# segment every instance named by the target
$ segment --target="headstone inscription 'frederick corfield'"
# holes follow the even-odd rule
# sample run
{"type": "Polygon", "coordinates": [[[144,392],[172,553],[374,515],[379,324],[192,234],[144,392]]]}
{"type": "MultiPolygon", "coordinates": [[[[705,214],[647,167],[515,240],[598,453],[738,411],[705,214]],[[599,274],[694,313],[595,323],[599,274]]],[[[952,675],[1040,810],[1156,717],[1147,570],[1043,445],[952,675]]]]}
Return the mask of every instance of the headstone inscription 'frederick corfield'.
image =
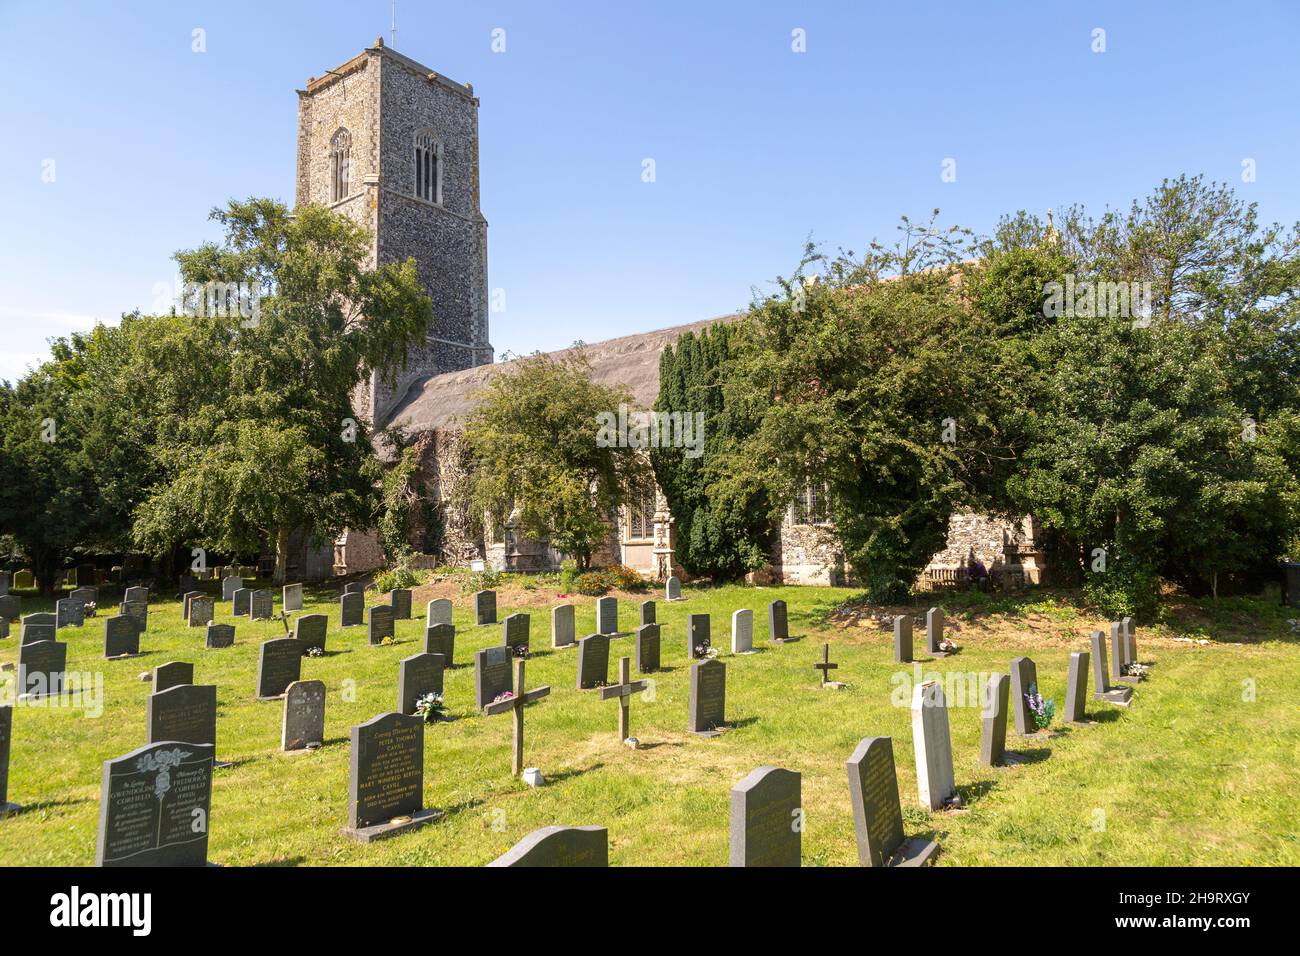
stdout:
{"type": "Polygon", "coordinates": [[[452,625],[453,605],[449,599],[436,599],[428,602],[426,609],[426,626],[441,624],[452,625]]]}
{"type": "Polygon", "coordinates": [[[105,636],[104,653],[106,658],[115,658],[135,655],[139,654],[140,632],[136,621],[129,617],[117,615],[104,618],[104,632],[105,636]]]}
{"type": "Polygon", "coordinates": [[[357,841],[366,843],[431,822],[440,814],[423,807],[424,722],[418,717],[388,712],[352,728],[351,735],[350,776],[348,794],[348,823],[343,832],[357,841]]]}
{"type": "Polygon", "coordinates": [[[415,713],[417,704],[420,699],[430,693],[442,694],[444,679],[444,658],[438,654],[421,653],[402,659],[399,664],[398,713],[410,715],[415,713]]]}
{"type": "Polygon", "coordinates": [[[17,659],[17,670],[18,676],[17,695],[34,698],[55,697],[62,695],[66,670],[67,644],[53,640],[43,640],[19,645],[17,659]]]}
{"type": "Polygon", "coordinates": [[[298,617],[294,623],[293,637],[298,643],[301,651],[304,655],[312,648],[317,648],[323,653],[326,646],[328,619],[325,614],[309,614],[298,617]]]}
{"type": "Polygon", "coordinates": [[[597,599],[597,633],[604,635],[615,635],[618,630],[618,602],[616,597],[607,596],[597,599]]]}
{"type": "Polygon", "coordinates": [[[769,641],[777,644],[785,643],[789,639],[787,603],[783,600],[776,600],[769,603],[769,641]]]}
{"type": "Polygon", "coordinates": [[[96,858],[96,866],[206,866],[214,757],[214,746],[187,742],[162,741],[151,743],[103,765],[96,858]]]}
{"type": "Polygon", "coordinates": [[[1037,692],[1036,666],[1030,658],[1022,656],[1012,659],[1010,667],[1012,683],[1011,690],[1012,706],[1017,734],[1030,735],[1036,733],[1038,729],[1033,712],[1029,704],[1029,695],[1037,692]]]}
{"type": "Polygon", "coordinates": [[[394,620],[411,620],[412,594],[410,589],[399,588],[391,591],[390,596],[390,605],[393,609],[394,620]]]}
{"type": "Polygon", "coordinates": [[[217,710],[215,685],[200,685],[184,684],[150,695],[146,708],[147,741],[152,744],[171,741],[215,746],[217,710]]]}
{"type": "Polygon", "coordinates": [[[913,688],[912,708],[912,725],[918,782],[918,795],[921,806],[932,811],[944,807],[956,794],[946,702],[941,682],[926,681],[913,688]]]}
{"type": "Polygon", "coordinates": [[[205,633],[205,646],[210,649],[219,649],[233,646],[235,637],[235,625],[221,624],[209,624],[205,633]]]}
{"type": "Polygon", "coordinates": [[[552,647],[557,649],[574,645],[576,639],[575,610],[574,606],[570,604],[564,604],[553,607],[551,613],[552,647]]]}
{"type": "Polygon", "coordinates": [[[647,624],[639,628],[636,635],[636,670],[641,673],[650,673],[658,670],[660,666],[661,643],[660,624],[647,624]]]}
{"type": "Polygon", "coordinates": [[[731,790],[730,837],[730,865],[734,867],[798,867],[801,863],[802,808],[801,803],[801,777],[799,773],[771,766],[763,766],[754,770],[731,790]]]}
{"type": "Polygon", "coordinates": [[[717,736],[721,727],[725,727],[726,664],[718,660],[710,659],[691,665],[688,710],[688,731],[701,736],[717,736]]]}
{"type": "Polygon", "coordinates": [[[318,679],[292,682],[286,689],[284,697],[284,707],[282,725],[282,751],[292,751],[317,748],[323,744],[326,685],[318,679]]]}
{"type": "Polygon", "coordinates": [[[444,660],[444,666],[451,669],[454,665],[455,627],[449,623],[436,623],[426,627],[424,653],[441,655],[444,660]]]}
{"type": "Polygon", "coordinates": [[[301,644],[291,636],[264,641],[260,644],[257,678],[257,698],[264,700],[277,699],[282,696],[288,686],[301,678],[301,667],[303,652],[301,644]]]}
{"type": "Polygon", "coordinates": [[[1090,635],[1092,666],[1094,678],[1094,699],[1101,700],[1114,704],[1127,707],[1131,703],[1132,687],[1111,687],[1108,682],[1108,669],[1104,634],[1096,629],[1090,635]]]}
{"type": "Polygon", "coordinates": [[[526,613],[515,613],[506,617],[502,623],[502,645],[509,647],[515,655],[528,655],[530,639],[530,615],[526,613]]]}
{"type": "Polygon", "coordinates": [[[911,663],[913,659],[913,627],[911,617],[905,614],[900,614],[894,618],[894,659],[896,663],[911,663]]]}
{"type": "Polygon", "coordinates": [[[250,598],[249,616],[251,620],[269,620],[273,615],[273,595],[269,589],[259,589],[251,593],[250,598]]]}
{"type": "Polygon", "coordinates": [[[361,626],[364,622],[364,595],[359,592],[343,594],[340,599],[341,627],[361,626]]]}
{"type": "Polygon", "coordinates": [[[608,833],[605,827],[587,826],[583,827],[549,826],[530,833],[505,854],[488,864],[489,867],[604,867],[608,865],[608,833]]]}
{"type": "Polygon", "coordinates": [[[368,608],[368,641],[370,645],[378,645],[386,638],[393,639],[395,635],[395,628],[392,609],[390,605],[376,605],[368,608]]]}
{"type": "Polygon", "coordinates": [[[705,657],[711,647],[711,623],[709,614],[693,614],[688,616],[687,637],[688,660],[697,660],[705,657]]]}
{"type": "Polygon", "coordinates": [[[752,653],[753,648],[753,612],[749,609],[739,609],[733,612],[731,622],[731,651],[732,655],[752,653]]]}
{"type": "Polygon", "coordinates": [[[194,671],[193,663],[175,661],[163,663],[153,669],[152,692],[156,694],[175,686],[193,683],[194,671]]]}
{"type": "Polygon", "coordinates": [[[1086,717],[1086,706],[1089,659],[1089,652],[1071,652],[1067,682],[1067,690],[1064,719],[1068,722],[1079,724],[1089,723],[1086,717]]]}
{"type": "Polygon", "coordinates": [[[299,583],[284,585],[282,589],[282,610],[287,613],[293,611],[301,611],[303,607],[303,585],[299,583]]]}
{"type": "Polygon", "coordinates": [[[593,689],[605,685],[608,681],[609,645],[609,636],[594,634],[583,638],[578,643],[577,690],[593,689]]]}
{"type": "Polygon", "coordinates": [[[492,590],[483,590],[474,593],[474,608],[476,625],[484,625],[496,623],[497,617],[496,592],[492,590]]]}
{"type": "Polygon", "coordinates": [[[917,838],[905,839],[891,737],[873,737],[863,739],[847,762],[849,787],[860,865],[872,867],[918,867],[924,865],[938,849],[937,842],[917,838]]]}
{"type": "Polygon", "coordinates": [[[639,622],[640,626],[657,623],[657,611],[655,601],[651,600],[640,602],[639,609],[639,613],[640,617],[639,622]]]}
{"type": "Polygon", "coordinates": [[[250,612],[252,590],[244,587],[237,588],[232,597],[232,615],[237,616],[248,616],[250,612]]]}
{"type": "Polygon", "coordinates": [[[511,655],[507,647],[501,645],[481,649],[475,653],[475,707],[481,711],[503,694],[512,690],[511,655]]]}
{"type": "Polygon", "coordinates": [[[994,672],[989,678],[983,690],[983,697],[981,701],[982,713],[980,763],[985,766],[1001,766],[1005,761],[1005,744],[1010,686],[1010,676],[994,672]]]}

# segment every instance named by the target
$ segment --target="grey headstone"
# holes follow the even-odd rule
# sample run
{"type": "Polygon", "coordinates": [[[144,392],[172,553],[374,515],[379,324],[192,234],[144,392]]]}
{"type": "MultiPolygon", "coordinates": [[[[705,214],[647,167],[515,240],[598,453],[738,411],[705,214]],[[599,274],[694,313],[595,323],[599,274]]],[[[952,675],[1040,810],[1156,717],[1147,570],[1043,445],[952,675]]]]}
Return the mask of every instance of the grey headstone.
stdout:
{"type": "Polygon", "coordinates": [[[149,606],[147,600],[132,599],[121,602],[118,612],[123,616],[134,619],[142,633],[147,630],[148,620],[148,610],[149,606]]]}
{"type": "Polygon", "coordinates": [[[944,656],[939,646],[943,638],[945,619],[943,610],[937,607],[933,607],[928,610],[926,617],[926,649],[928,654],[932,656],[944,656]]]}
{"type": "Polygon", "coordinates": [[[179,590],[182,595],[191,591],[197,590],[198,586],[198,577],[191,575],[182,575],[179,580],[179,590]]]}
{"type": "Polygon", "coordinates": [[[913,659],[913,630],[911,617],[902,613],[894,618],[894,659],[896,663],[911,663],[913,659]]]}
{"type": "Polygon", "coordinates": [[[0,596],[0,617],[8,621],[12,621],[16,620],[20,617],[21,609],[21,600],[19,596],[11,594],[0,596]]]}
{"type": "Polygon", "coordinates": [[[102,770],[99,824],[95,861],[97,866],[206,866],[215,747],[209,745],[168,741],[148,744],[114,760],[105,761],[102,770]]]}
{"type": "Polygon", "coordinates": [[[0,814],[11,809],[8,799],[8,778],[12,733],[12,719],[14,709],[12,705],[0,706],[0,814]]]}
{"type": "Polygon", "coordinates": [[[67,644],[53,640],[42,640],[19,645],[17,662],[18,678],[17,695],[27,694],[35,697],[58,696],[62,693],[66,668],[67,644]]]}
{"type": "Polygon", "coordinates": [[[647,624],[638,629],[636,636],[636,670],[641,673],[650,673],[658,670],[660,666],[661,652],[661,643],[660,624],[647,624]]]}
{"type": "Polygon", "coordinates": [[[56,639],[56,615],[46,612],[38,612],[22,617],[20,625],[20,645],[42,641],[51,641],[56,639]]]}
{"type": "Polygon", "coordinates": [[[341,627],[361,626],[364,622],[364,596],[361,592],[346,593],[340,598],[341,627]]]}
{"type": "Polygon", "coordinates": [[[522,647],[526,652],[529,647],[530,633],[530,615],[525,613],[516,613],[508,616],[502,623],[502,643],[516,651],[522,647]]]}
{"type": "Polygon", "coordinates": [[[576,639],[575,610],[574,605],[564,604],[552,608],[551,617],[552,639],[552,648],[565,647],[574,644],[576,639]]]}
{"type": "Polygon", "coordinates": [[[0,596],[8,595],[10,590],[12,579],[10,572],[6,571],[0,571],[0,596]]]}
{"type": "Polygon", "coordinates": [[[774,643],[781,643],[789,639],[787,603],[783,600],[776,600],[769,603],[769,640],[774,643]]]}
{"type": "Polygon", "coordinates": [[[752,651],[753,641],[753,612],[749,609],[739,609],[733,612],[731,624],[731,654],[742,654],[752,651]]]}
{"type": "Polygon", "coordinates": [[[85,609],[84,605],[81,601],[68,598],[56,601],[56,627],[60,628],[72,626],[79,627],[83,626],[85,609]]]}
{"type": "Polygon", "coordinates": [[[453,603],[448,599],[437,599],[428,601],[426,613],[426,626],[441,624],[451,625],[453,621],[453,603]]]}
{"type": "Polygon", "coordinates": [[[1036,667],[1031,658],[1021,656],[1012,660],[1010,667],[1012,683],[1011,690],[1012,706],[1017,734],[1026,735],[1036,733],[1038,729],[1028,703],[1027,695],[1036,691],[1037,685],[1036,667]]]}
{"type": "Polygon", "coordinates": [[[202,592],[198,590],[191,590],[182,595],[182,620],[188,622],[190,617],[190,612],[192,601],[196,598],[201,596],[202,592]]]}
{"type": "Polygon", "coordinates": [[[252,590],[247,588],[241,587],[236,590],[232,598],[232,614],[235,616],[248,616],[250,612],[252,590]]]}
{"type": "Polygon", "coordinates": [[[1086,710],[1089,652],[1071,652],[1067,682],[1067,692],[1064,718],[1067,722],[1080,723],[1086,721],[1086,710]]]}
{"type": "Polygon", "coordinates": [[[423,777],[424,723],[419,717],[388,712],[351,729],[350,775],[348,793],[348,830],[356,831],[386,823],[396,817],[414,815],[423,809],[423,777]]]}
{"type": "Polygon", "coordinates": [[[1136,683],[1137,679],[1124,673],[1124,669],[1127,664],[1127,642],[1119,622],[1111,622],[1110,631],[1111,680],[1119,683],[1136,683]]]}
{"type": "Polygon", "coordinates": [[[1006,733],[1010,687],[1010,676],[994,672],[983,689],[980,758],[980,763],[985,766],[999,766],[1004,763],[1006,733]]]}
{"type": "Polygon", "coordinates": [[[942,684],[937,681],[926,681],[914,687],[911,707],[914,750],[918,782],[918,796],[921,807],[932,811],[942,808],[956,793],[947,709],[942,684]]]}
{"type": "Polygon", "coordinates": [[[392,591],[390,595],[390,604],[393,609],[395,620],[411,620],[412,594],[410,589],[399,588],[392,591]]]}
{"type": "Polygon", "coordinates": [[[609,636],[596,634],[588,636],[578,641],[577,689],[591,689],[608,684],[609,644],[609,636]]]}
{"type": "Polygon", "coordinates": [[[381,643],[384,638],[395,638],[395,628],[392,607],[388,605],[375,605],[368,609],[368,638],[369,644],[374,645],[381,643]]]}
{"type": "Polygon", "coordinates": [[[153,671],[152,692],[156,694],[176,686],[193,684],[194,670],[193,664],[188,662],[174,661],[164,663],[155,667],[153,671]]]}
{"type": "Polygon", "coordinates": [[[798,867],[801,862],[801,777],[799,773],[771,766],[764,766],[756,769],[731,790],[730,839],[730,865],[734,867],[798,867]]]}
{"type": "Polygon", "coordinates": [[[656,608],[656,603],[652,600],[648,600],[640,603],[640,626],[644,626],[657,623],[656,608]]]}
{"type": "Polygon", "coordinates": [[[365,586],[363,582],[348,582],[344,587],[343,594],[351,594],[355,593],[360,594],[364,594],[365,586]]]}
{"type": "Polygon", "coordinates": [[[437,623],[426,627],[425,635],[425,653],[436,654],[443,656],[445,667],[450,668],[454,666],[455,629],[451,623],[437,623]]]}
{"type": "Polygon", "coordinates": [[[273,595],[269,589],[259,589],[251,593],[249,615],[252,620],[270,619],[274,614],[273,595]]]}
{"type": "Polygon", "coordinates": [[[120,615],[104,618],[104,629],[105,637],[104,652],[106,659],[139,654],[140,634],[137,622],[132,618],[120,615]]]}
{"type": "Polygon", "coordinates": [[[491,867],[603,867],[608,865],[608,834],[606,828],[591,826],[583,827],[549,826],[530,833],[505,854],[487,865],[491,867]]]}
{"type": "Polygon", "coordinates": [[[0,639],[9,638],[11,626],[9,619],[3,616],[0,616],[0,639]]]}
{"type": "Polygon", "coordinates": [[[719,726],[725,726],[726,665],[719,660],[711,659],[691,665],[688,711],[688,731],[698,734],[713,734],[719,726]]]}
{"type": "Polygon", "coordinates": [[[884,867],[904,840],[904,831],[891,737],[869,737],[861,741],[847,762],[848,777],[859,861],[862,866],[884,867]]]}
{"type": "Polygon", "coordinates": [[[149,599],[149,588],[142,586],[133,586],[125,589],[123,596],[123,602],[140,601],[147,604],[149,599]]]}
{"type": "Polygon", "coordinates": [[[234,645],[235,631],[234,625],[213,623],[208,625],[205,634],[205,647],[213,649],[217,649],[230,647],[234,645]]]}
{"type": "Polygon", "coordinates": [[[222,579],[222,601],[232,601],[237,590],[243,587],[243,579],[233,574],[222,579]]]}
{"type": "Polygon", "coordinates": [[[711,644],[711,626],[709,614],[689,614],[687,631],[688,637],[688,659],[695,660],[704,657],[711,644]]]}
{"type": "Polygon", "coordinates": [[[502,693],[513,690],[512,659],[509,648],[501,645],[481,649],[475,653],[475,696],[476,708],[480,710],[492,702],[502,693]]]}
{"type": "Polygon", "coordinates": [[[667,579],[665,590],[665,597],[667,601],[681,600],[681,581],[674,575],[667,579]]]}
{"type": "Polygon", "coordinates": [[[492,590],[485,590],[474,593],[475,625],[485,625],[495,623],[497,619],[496,592],[492,590]]]}
{"type": "Polygon", "coordinates": [[[284,585],[282,589],[282,610],[287,613],[293,611],[301,611],[303,608],[303,586],[300,582],[293,584],[284,585]]]}
{"type": "Polygon", "coordinates": [[[260,644],[256,696],[260,699],[279,698],[288,686],[301,678],[302,645],[291,636],[264,641],[260,644]]]}
{"type": "Polygon", "coordinates": [[[68,596],[71,600],[80,601],[83,605],[92,604],[98,604],[98,590],[94,587],[79,587],[71,592],[68,596]]]}
{"type": "Polygon", "coordinates": [[[618,603],[617,598],[610,596],[598,598],[597,603],[597,633],[604,635],[612,635],[618,632],[618,603]]]}
{"type": "Polygon", "coordinates": [[[325,651],[328,626],[328,617],[324,614],[309,614],[301,616],[294,621],[294,638],[298,641],[301,650],[304,655],[310,647],[318,647],[321,651],[325,651]]]}
{"type": "Polygon", "coordinates": [[[1122,630],[1125,636],[1126,658],[1125,664],[1138,663],[1136,632],[1132,617],[1126,616],[1121,621],[1122,630]]]}
{"type": "Polygon", "coordinates": [[[188,622],[190,627],[205,627],[215,619],[214,598],[207,596],[201,595],[196,597],[190,602],[188,622]]]}
{"type": "Polygon", "coordinates": [[[305,749],[312,745],[323,745],[326,690],[325,684],[318,680],[301,680],[290,684],[285,690],[282,726],[282,751],[291,751],[305,749]]]}
{"type": "Polygon", "coordinates": [[[182,684],[149,696],[147,704],[147,742],[152,743],[175,741],[186,743],[215,745],[217,710],[217,689],[215,685],[182,684]]]}
{"type": "Polygon", "coordinates": [[[428,693],[443,693],[444,659],[440,654],[421,653],[402,659],[399,665],[398,713],[409,715],[414,714],[418,700],[428,693]]]}

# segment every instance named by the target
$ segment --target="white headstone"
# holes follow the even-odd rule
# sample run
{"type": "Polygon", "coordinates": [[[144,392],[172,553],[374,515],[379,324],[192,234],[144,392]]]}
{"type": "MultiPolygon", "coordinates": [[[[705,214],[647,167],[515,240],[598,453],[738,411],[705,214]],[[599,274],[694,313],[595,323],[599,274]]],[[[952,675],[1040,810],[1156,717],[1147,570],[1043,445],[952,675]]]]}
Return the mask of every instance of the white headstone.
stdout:
{"type": "Polygon", "coordinates": [[[744,654],[752,652],[753,610],[743,609],[733,612],[731,623],[731,654],[744,654]]]}
{"type": "Polygon", "coordinates": [[[942,685],[939,681],[927,681],[913,688],[912,705],[912,727],[918,783],[918,795],[921,806],[931,810],[939,809],[956,793],[947,710],[942,685]]]}

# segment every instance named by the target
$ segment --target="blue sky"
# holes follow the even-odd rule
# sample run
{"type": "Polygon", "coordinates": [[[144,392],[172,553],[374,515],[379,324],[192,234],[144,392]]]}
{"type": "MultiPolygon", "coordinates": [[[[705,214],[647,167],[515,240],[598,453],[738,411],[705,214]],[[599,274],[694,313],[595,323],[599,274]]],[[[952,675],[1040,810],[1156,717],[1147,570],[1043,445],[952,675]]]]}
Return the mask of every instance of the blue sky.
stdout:
{"type": "MultiPolygon", "coordinates": [[[[1298,4],[1122,3],[421,3],[398,0],[396,48],[451,78],[472,84],[480,98],[482,205],[489,227],[489,285],[505,291],[506,311],[491,315],[493,345],[521,354],[680,323],[736,310],[775,274],[790,271],[807,234],[833,248],[891,236],[900,214],[922,217],[937,205],[945,220],[987,232],[1002,213],[1082,202],[1093,210],[1126,205],[1166,177],[1197,172],[1232,184],[1270,220],[1300,220],[1300,99],[1297,95],[1298,4]],[[1240,181],[1244,158],[1256,160],[1257,181],[1240,181]],[[644,158],[656,160],[656,182],[641,182],[644,158]],[[940,180],[944,159],[956,159],[956,182],[940,180]],[[806,31],[806,53],[791,51],[794,29],[806,31]],[[495,28],[505,29],[506,52],[490,50],[495,28]],[[1105,29],[1106,52],[1092,52],[1095,28],[1105,29]]],[[[174,278],[171,252],[216,236],[206,212],[231,196],[269,195],[292,201],[297,88],[389,33],[389,0],[116,3],[0,2],[0,49],[8,79],[0,91],[6,134],[0,158],[4,221],[0,234],[0,377],[11,378],[46,351],[46,340],[154,303],[154,285],[174,278]],[[190,50],[194,28],[206,31],[206,53],[190,50]],[[42,181],[48,159],[54,159],[54,182],[42,181]]]]}

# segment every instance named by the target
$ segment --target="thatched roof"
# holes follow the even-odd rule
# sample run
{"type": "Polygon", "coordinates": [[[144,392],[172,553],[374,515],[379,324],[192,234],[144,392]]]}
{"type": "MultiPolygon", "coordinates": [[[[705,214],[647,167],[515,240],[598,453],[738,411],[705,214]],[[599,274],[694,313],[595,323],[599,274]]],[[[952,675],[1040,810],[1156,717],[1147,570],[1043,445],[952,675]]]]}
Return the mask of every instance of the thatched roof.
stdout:
{"type": "MultiPolygon", "coordinates": [[[[733,320],[739,316],[729,315],[645,333],[621,337],[583,346],[595,381],[604,385],[622,385],[631,392],[636,405],[649,409],[656,400],[659,386],[659,357],[662,350],[687,332],[700,330],[719,322],[733,320]]],[[[411,432],[457,428],[478,402],[477,396],[495,376],[506,373],[517,365],[514,360],[433,376],[413,384],[391,414],[390,421],[411,432]]],[[[573,351],[567,349],[550,354],[558,357],[573,351]]]]}

